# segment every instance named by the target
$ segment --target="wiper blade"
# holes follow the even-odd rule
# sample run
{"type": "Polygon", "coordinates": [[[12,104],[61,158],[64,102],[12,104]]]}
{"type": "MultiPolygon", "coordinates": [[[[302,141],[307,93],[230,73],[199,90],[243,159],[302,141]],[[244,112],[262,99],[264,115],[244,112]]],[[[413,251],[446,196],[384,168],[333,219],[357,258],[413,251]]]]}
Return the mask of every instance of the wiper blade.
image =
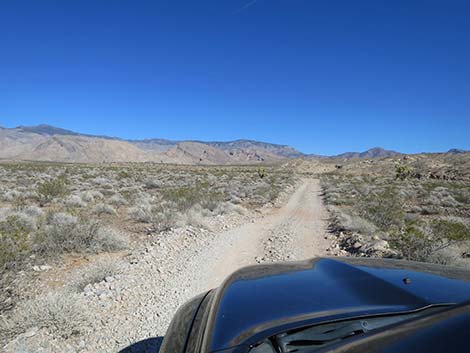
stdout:
{"type": "Polygon", "coordinates": [[[346,322],[315,326],[292,334],[281,334],[276,337],[276,342],[283,352],[295,352],[304,347],[312,348],[310,347],[315,346],[320,347],[337,341],[349,337],[365,332],[365,330],[362,326],[360,321],[355,321],[351,322],[346,322]]]}
{"type": "Polygon", "coordinates": [[[356,319],[314,326],[291,332],[280,334],[275,337],[275,341],[282,353],[301,352],[305,349],[311,352],[313,348],[319,349],[323,347],[354,336],[366,333],[373,330],[392,325],[399,322],[419,317],[431,312],[441,310],[441,308],[433,308],[426,310],[412,313],[377,317],[356,319]]]}

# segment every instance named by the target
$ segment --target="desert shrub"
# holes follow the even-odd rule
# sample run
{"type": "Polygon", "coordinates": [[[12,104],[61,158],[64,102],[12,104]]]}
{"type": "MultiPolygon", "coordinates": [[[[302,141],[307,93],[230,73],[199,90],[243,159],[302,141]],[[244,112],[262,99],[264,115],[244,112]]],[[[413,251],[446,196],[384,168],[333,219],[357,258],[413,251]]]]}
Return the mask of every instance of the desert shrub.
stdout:
{"type": "Polygon", "coordinates": [[[118,174],[117,173],[117,178],[120,179],[132,178],[131,177],[131,175],[128,171],[124,170],[120,170],[118,174]]]}
{"type": "Polygon", "coordinates": [[[455,200],[463,204],[470,204],[470,190],[466,189],[462,189],[454,192],[456,193],[453,195],[455,200]]]}
{"type": "Polygon", "coordinates": [[[28,237],[29,233],[29,229],[21,222],[17,216],[10,216],[5,220],[0,222],[0,270],[7,268],[18,266],[20,262],[30,254],[31,250],[30,243],[28,237]]]}
{"type": "Polygon", "coordinates": [[[389,243],[395,250],[399,251],[405,259],[416,261],[427,261],[434,251],[434,241],[422,230],[417,222],[409,222],[404,228],[391,234],[389,243]]]}
{"type": "Polygon", "coordinates": [[[466,261],[461,258],[460,252],[458,248],[449,247],[444,249],[439,250],[432,254],[428,260],[431,262],[443,265],[449,265],[455,267],[461,267],[467,270],[470,270],[470,264],[466,261]]]}
{"type": "Polygon", "coordinates": [[[0,218],[0,220],[4,220],[3,228],[5,232],[14,232],[18,229],[23,229],[28,233],[33,231],[37,229],[36,217],[31,216],[23,211],[11,211],[7,213],[7,214],[0,218]]]}
{"type": "Polygon", "coordinates": [[[96,190],[88,190],[80,193],[80,198],[84,201],[90,203],[88,202],[93,202],[96,200],[100,200],[104,199],[104,197],[102,193],[96,190]]]}
{"type": "Polygon", "coordinates": [[[213,209],[213,214],[217,215],[228,214],[236,213],[242,215],[246,214],[246,209],[238,205],[235,205],[229,202],[221,202],[223,203],[218,203],[214,210],[213,209]]]}
{"type": "Polygon", "coordinates": [[[85,202],[93,202],[94,200],[94,196],[92,192],[88,191],[85,191],[80,193],[80,198],[85,202]]]}
{"type": "Polygon", "coordinates": [[[121,206],[126,205],[128,204],[127,200],[120,194],[115,194],[109,198],[108,202],[113,205],[117,206],[121,206]]]}
{"type": "Polygon", "coordinates": [[[449,243],[459,242],[464,241],[470,241],[470,229],[462,223],[454,221],[444,220],[435,220],[432,224],[432,228],[435,238],[445,240],[449,243]]]}
{"type": "Polygon", "coordinates": [[[440,200],[440,204],[445,207],[454,207],[458,206],[459,203],[450,195],[444,197],[440,200]]]}
{"type": "Polygon", "coordinates": [[[134,221],[146,223],[150,223],[152,219],[152,207],[149,203],[143,202],[141,203],[136,205],[130,208],[129,207],[128,213],[129,215],[134,221]]]}
{"type": "Polygon", "coordinates": [[[453,197],[450,192],[446,187],[439,186],[432,190],[431,192],[426,200],[426,203],[430,205],[448,207],[454,207],[458,205],[458,203],[453,197]]]}
{"type": "Polygon", "coordinates": [[[0,320],[0,328],[3,338],[11,338],[28,330],[34,327],[47,329],[52,334],[58,337],[69,338],[75,335],[85,332],[90,323],[87,307],[83,304],[79,295],[66,291],[59,291],[57,292],[44,294],[32,299],[22,302],[10,313],[8,318],[4,317],[0,320]]]}
{"type": "Polygon", "coordinates": [[[398,163],[395,166],[395,179],[404,180],[410,177],[414,174],[411,168],[405,165],[398,163]]]}
{"type": "Polygon", "coordinates": [[[2,201],[9,202],[10,202],[22,196],[21,192],[20,192],[16,190],[10,190],[5,192],[4,192],[2,196],[2,201]]]}
{"type": "Polygon", "coordinates": [[[232,195],[234,194],[230,195],[230,201],[233,205],[234,204],[238,205],[242,203],[244,201],[241,198],[236,195],[232,195]]]}
{"type": "Polygon", "coordinates": [[[27,206],[23,209],[23,213],[30,216],[34,218],[38,218],[43,216],[44,214],[43,210],[40,208],[36,206],[32,205],[28,206],[27,206]]]}
{"type": "Polygon", "coordinates": [[[174,203],[179,211],[185,211],[197,204],[199,204],[204,208],[214,207],[214,203],[220,202],[225,199],[224,193],[213,189],[208,183],[199,183],[193,186],[186,186],[165,190],[162,192],[164,200],[174,203]]]}
{"type": "Polygon", "coordinates": [[[91,180],[93,183],[102,187],[108,187],[110,183],[110,180],[106,178],[102,177],[97,177],[91,180]]]}
{"type": "Polygon", "coordinates": [[[58,178],[43,182],[38,186],[37,191],[40,199],[40,203],[43,204],[47,203],[53,200],[54,198],[61,197],[67,194],[68,190],[68,180],[63,176],[58,177],[58,178]]]}
{"type": "Polygon", "coordinates": [[[113,261],[109,260],[101,260],[76,272],[72,281],[72,288],[80,292],[89,284],[99,283],[99,282],[103,281],[106,277],[113,276],[119,273],[118,265],[113,261]]]}
{"type": "Polygon", "coordinates": [[[114,215],[116,214],[116,210],[111,206],[103,203],[99,203],[94,207],[93,212],[94,214],[99,215],[107,214],[108,215],[114,215]]]}
{"type": "Polygon", "coordinates": [[[64,213],[57,213],[50,216],[46,224],[35,234],[35,251],[39,254],[46,257],[57,256],[64,253],[110,251],[120,250],[126,247],[127,241],[124,235],[104,227],[97,221],[92,219],[80,219],[74,216],[64,213]]]}
{"type": "Polygon", "coordinates": [[[144,187],[147,189],[156,189],[161,188],[163,184],[162,183],[160,180],[154,179],[148,179],[144,181],[144,187]]]}
{"type": "Polygon", "coordinates": [[[264,168],[258,168],[257,171],[257,173],[260,179],[262,179],[266,176],[266,172],[264,168]]]}
{"type": "Polygon", "coordinates": [[[349,230],[360,233],[366,235],[371,235],[377,231],[377,227],[373,224],[367,220],[361,217],[354,214],[351,214],[337,208],[335,208],[333,212],[334,217],[336,222],[342,230],[349,230]]]}
{"type": "Polygon", "coordinates": [[[359,201],[358,208],[358,212],[360,216],[370,221],[382,230],[387,231],[400,228],[402,227],[404,220],[404,212],[402,208],[402,201],[394,187],[386,187],[384,190],[377,193],[370,193],[359,201]]]}
{"type": "Polygon", "coordinates": [[[25,191],[22,196],[23,199],[26,200],[38,200],[39,198],[39,196],[37,192],[35,191],[25,191]]]}
{"type": "Polygon", "coordinates": [[[65,200],[65,204],[70,207],[72,207],[83,208],[87,206],[87,203],[84,201],[77,195],[71,195],[65,200]]]}
{"type": "Polygon", "coordinates": [[[177,222],[177,218],[175,214],[175,211],[168,207],[164,204],[160,204],[162,205],[152,207],[152,217],[151,222],[154,226],[155,230],[160,231],[166,231],[171,229],[175,226],[177,222]]]}
{"type": "Polygon", "coordinates": [[[72,252],[77,251],[83,247],[82,238],[78,233],[78,218],[66,213],[57,213],[53,214],[48,214],[46,222],[35,235],[35,251],[40,254],[46,256],[55,256],[65,252],[72,252]]]}
{"type": "Polygon", "coordinates": [[[100,191],[96,190],[90,190],[89,192],[93,199],[94,200],[100,200],[104,199],[104,196],[100,191]]]}
{"type": "Polygon", "coordinates": [[[100,227],[96,233],[95,236],[90,243],[90,250],[95,252],[108,251],[108,252],[115,251],[123,250],[128,248],[129,244],[129,240],[127,235],[122,232],[109,227],[100,227]]]}
{"type": "Polygon", "coordinates": [[[212,213],[208,210],[203,208],[199,205],[195,205],[195,206],[185,212],[185,213],[181,214],[176,223],[181,226],[188,225],[201,228],[206,228],[208,227],[204,219],[212,213]]]}
{"type": "Polygon", "coordinates": [[[324,197],[325,203],[331,205],[335,205],[340,206],[338,205],[344,204],[344,202],[341,198],[339,194],[335,192],[330,190],[326,190],[325,192],[324,190],[324,197]]]}
{"type": "Polygon", "coordinates": [[[446,220],[436,220],[432,222],[430,227],[425,227],[416,221],[408,222],[404,228],[398,232],[392,232],[390,244],[403,255],[406,259],[418,261],[431,261],[440,257],[435,255],[455,244],[466,241],[470,241],[470,230],[463,224],[458,222],[446,220]]]}

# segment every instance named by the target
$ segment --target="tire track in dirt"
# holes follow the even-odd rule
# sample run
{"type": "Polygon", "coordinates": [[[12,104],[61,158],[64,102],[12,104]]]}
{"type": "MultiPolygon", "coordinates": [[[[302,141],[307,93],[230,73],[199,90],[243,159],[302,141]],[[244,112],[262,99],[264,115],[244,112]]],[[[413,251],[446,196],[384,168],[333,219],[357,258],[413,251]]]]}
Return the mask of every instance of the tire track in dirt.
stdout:
{"type": "Polygon", "coordinates": [[[321,190],[318,179],[305,179],[295,191],[284,206],[273,211],[264,217],[254,222],[230,230],[219,235],[215,241],[213,255],[208,259],[205,285],[206,289],[218,286],[229,274],[242,267],[262,262],[267,262],[293,260],[300,260],[317,256],[322,256],[326,254],[326,250],[330,244],[325,238],[327,213],[323,205],[320,195],[321,190]]]}

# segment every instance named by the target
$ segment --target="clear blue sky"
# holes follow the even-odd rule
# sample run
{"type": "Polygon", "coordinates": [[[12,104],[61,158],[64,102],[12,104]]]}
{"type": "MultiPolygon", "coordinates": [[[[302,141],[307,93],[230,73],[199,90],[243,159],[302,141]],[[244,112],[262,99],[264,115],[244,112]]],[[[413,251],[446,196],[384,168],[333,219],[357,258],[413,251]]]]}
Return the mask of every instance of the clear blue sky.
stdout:
{"type": "Polygon", "coordinates": [[[187,0],[150,1],[128,0],[0,0],[0,125],[9,127],[45,123],[86,133],[106,134],[128,138],[156,137],[178,139],[223,140],[246,138],[289,144],[305,152],[331,154],[352,150],[363,150],[377,145],[406,152],[439,151],[453,147],[470,149],[470,1],[428,0],[343,0],[187,0]]]}

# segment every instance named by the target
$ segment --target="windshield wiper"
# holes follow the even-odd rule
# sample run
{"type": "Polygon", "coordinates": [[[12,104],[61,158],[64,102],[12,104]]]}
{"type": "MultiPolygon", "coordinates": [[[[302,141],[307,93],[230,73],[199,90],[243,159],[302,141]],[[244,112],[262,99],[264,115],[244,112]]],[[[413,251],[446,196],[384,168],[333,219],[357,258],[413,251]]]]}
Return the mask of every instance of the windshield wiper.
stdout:
{"type": "Polygon", "coordinates": [[[422,316],[442,309],[443,308],[432,308],[426,310],[405,314],[356,319],[320,325],[280,334],[275,336],[274,340],[278,346],[282,353],[309,351],[322,348],[326,346],[351,337],[362,334],[403,321],[422,316]]]}

